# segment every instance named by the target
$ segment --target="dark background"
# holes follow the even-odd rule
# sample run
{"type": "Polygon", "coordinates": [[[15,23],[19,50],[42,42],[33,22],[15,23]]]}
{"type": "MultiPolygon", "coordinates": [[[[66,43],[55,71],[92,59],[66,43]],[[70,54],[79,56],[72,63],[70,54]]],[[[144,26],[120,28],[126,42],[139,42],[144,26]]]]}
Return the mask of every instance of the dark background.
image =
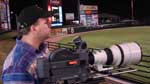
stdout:
{"type": "MultiPolygon", "coordinates": [[[[80,0],[81,4],[95,4],[99,6],[99,12],[102,13],[108,13],[117,15],[125,17],[131,17],[131,6],[130,4],[131,0],[80,0]]],[[[149,0],[134,0],[134,15],[136,19],[146,18],[150,18],[150,14],[149,5],[150,5],[149,0]]],[[[19,14],[20,10],[26,6],[30,5],[37,4],[42,7],[44,7],[44,2],[46,2],[46,0],[10,0],[10,10],[14,11],[15,13],[19,14]]],[[[76,2],[78,0],[64,0],[62,1],[66,3],[64,3],[66,7],[68,7],[66,10],[70,9],[69,8],[70,7],[75,7],[75,3],[70,3],[68,2],[72,1],[76,2]]]]}
{"type": "MultiPolygon", "coordinates": [[[[108,13],[117,15],[128,18],[131,18],[131,0],[80,0],[82,3],[87,4],[97,4],[99,7],[99,13],[108,13]]],[[[150,5],[149,0],[133,0],[134,2],[134,13],[135,19],[137,19],[150,18],[150,14],[149,7],[150,5]]]]}
{"type": "MultiPolygon", "coordinates": [[[[131,0],[80,0],[80,4],[83,4],[98,5],[99,10],[99,14],[104,13],[112,14],[117,15],[125,19],[131,19],[131,0]]],[[[48,0],[10,0],[10,11],[13,11],[13,14],[11,14],[13,20],[15,13],[17,16],[23,8],[29,5],[35,5],[35,4],[45,9],[47,8],[46,5],[46,1],[48,0]]],[[[149,0],[134,0],[134,15],[135,19],[140,20],[146,21],[150,21],[149,19],[150,19],[149,0]]],[[[70,12],[74,12],[75,14],[75,19],[78,19],[78,8],[77,6],[78,0],[62,0],[63,12],[63,16],[64,14],[65,13],[70,12]]]]}

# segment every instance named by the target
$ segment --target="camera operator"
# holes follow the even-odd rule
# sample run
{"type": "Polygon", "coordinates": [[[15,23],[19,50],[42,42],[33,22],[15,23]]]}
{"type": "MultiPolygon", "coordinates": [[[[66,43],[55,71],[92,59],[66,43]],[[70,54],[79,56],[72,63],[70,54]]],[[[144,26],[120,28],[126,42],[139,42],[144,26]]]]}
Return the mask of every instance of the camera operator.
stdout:
{"type": "Polygon", "coordinates": [[[46,55],[46,50],[47,48],[45,44],[43,42],[49,37],[50,31],[50,27],[51,23],[48,18],[52,16],[53,13],[51,12],[45,11],[41,8],[37,6],[30,6],[25,8],[24,8],[19,15],[18,20],[19,29],[18,30],[20,36],[16,39],[16,44],[13,48],[12,50],[7,57],[4,63],[3,67],[3,71],[2,76],[3,84],[37,84],[37,78],[35,60],[40,56],[44,56],[45,53],[46,55]]]}

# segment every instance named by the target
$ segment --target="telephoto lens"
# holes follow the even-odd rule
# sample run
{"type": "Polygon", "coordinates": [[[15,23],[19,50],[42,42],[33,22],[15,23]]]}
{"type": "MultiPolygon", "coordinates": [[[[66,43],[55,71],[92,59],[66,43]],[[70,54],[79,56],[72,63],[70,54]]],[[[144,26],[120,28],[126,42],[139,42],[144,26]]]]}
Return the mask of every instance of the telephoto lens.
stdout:
{"type": "Polygon", "coordinates": [[[112,65],[118,67],[122,67],[130,65],[137,64],[141,61],[142,55],[142,50],[140,46],[137,42],[132,42],[128,43],[125,43],[113,45],[109,48],[106,48],[99,51],[98,50],[94,52],[93,53],[93,58],[95,59],[92,59],[94,64],[99,65],[112,65]]]}

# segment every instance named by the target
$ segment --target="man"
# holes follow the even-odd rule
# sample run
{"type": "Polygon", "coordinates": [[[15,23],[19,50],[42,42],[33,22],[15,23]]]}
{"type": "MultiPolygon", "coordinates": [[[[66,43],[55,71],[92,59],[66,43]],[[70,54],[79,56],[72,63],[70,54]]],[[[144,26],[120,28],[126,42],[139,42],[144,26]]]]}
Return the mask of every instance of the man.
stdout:
{"type": "Polygon", "coordinates": [[[3,84],[36,84],[35,80],[37,80],[37,75],[35,67],[36,67],[35,63],[37,58],[44,55],[46,50],[46,47],[44,43],[42,42],[45,40],[49,37],[50,31],[50,23],[48,19],[48,17],[52,16],[52,12],[47,12],[42,9],[42,8],[35,6],[29,6],[22,10],[18,18],[19,29],[18,30],[21,37],[16,39],[16,44],[12,50],[7,57],[4,63],[3,67],[3,71],[2,76],[3,84]]]}

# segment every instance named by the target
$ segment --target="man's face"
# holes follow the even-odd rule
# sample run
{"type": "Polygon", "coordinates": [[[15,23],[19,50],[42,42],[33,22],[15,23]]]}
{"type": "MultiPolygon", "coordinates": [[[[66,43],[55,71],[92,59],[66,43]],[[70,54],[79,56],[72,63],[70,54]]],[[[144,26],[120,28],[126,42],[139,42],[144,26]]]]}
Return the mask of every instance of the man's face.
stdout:
{"type": "Polygon", "coordinates": [[[36,26],[37,28],[36,27],[37,31],[37,35],[40,39],[45,40],[49,37],[50,32],[51,22],[48,21],[48,18],[40,18],[40,20],[39,18],[36,26]]]}

